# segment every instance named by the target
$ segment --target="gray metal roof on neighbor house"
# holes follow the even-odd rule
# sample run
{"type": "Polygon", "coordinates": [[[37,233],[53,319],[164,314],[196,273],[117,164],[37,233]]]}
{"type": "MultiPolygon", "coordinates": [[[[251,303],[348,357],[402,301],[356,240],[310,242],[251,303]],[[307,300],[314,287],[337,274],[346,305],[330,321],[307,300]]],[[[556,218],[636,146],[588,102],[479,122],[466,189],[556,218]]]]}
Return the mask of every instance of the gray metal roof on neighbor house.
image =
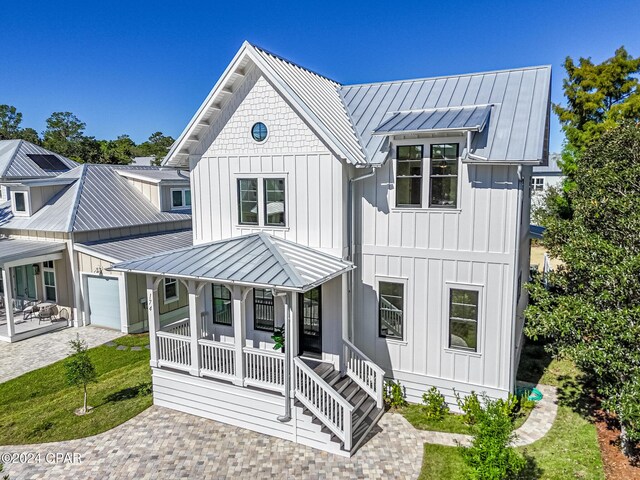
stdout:
{"type": "Polygon", "coordinates": [[[77,163],[63,156],[33,144],[24,140],[0,140],[0,178],[5,179],[10,179],[50,177],[56,176],[62,173],[78,166],[77,163]],[[60,162],[62,170],[57,169],[53,170],[39,166],[30,155],[38,159],[37,155],[46,156],[53,155],[60,162]]]}
{"type": "Polygon", "coordinates": [[[492,105],[477,105],[479,106],[452,107],[394,112],[380,125],[375,128],[373,135],[387,135],[399,133],[406,134],[412,133],[435,132],[468,131],[482,131],[491,111],[492,105]]]}
{"type": "Polygon", "coordinates": [[[261,232],[150,256],[114,265],[113,270],[129,272],[153,274],[180,278],[197,279],[215,282],[276,288],[286,290],[305,291],[354,268],[352,263],[316,250],[266,234],[261,232]]]}
{"type": "Polygon", "coordinates": [[[7,263],[27,258],[59,252],[66,249],[66,243],[59,242],[36,241],[11,238],[0,238],[0,267],[7,263]]]}
{"type": "Polygon", "coordinates": [[[561,154],[557,153],[553,153],[549,155],[548,165],[533,166],[533,175],[543,175],[559,176],[564,175],[558,163],[561,159],[561,154]]]}
{"type": "Polygon", "coordinates": [[[140,225],[173,222],[188,221],[192,218],[190,211],[172,212],[161,212],[125,179],[116,172],[120,170],[133,170],[158,169],[158,167],[143,167],[112,165],[84,164],[58,177],[76,179],[72,184],[64,188],[31,217],[12,217],[2,225],[2,228],[64,232],[75,232],[127,227],[140,225]]]}
{"type": "Polygon", "coordinates": [[[536,163],[544,159],[548,129],[551,66],[533,67],[462,75],[344,86],[340,90],[347,109],[371,163],[380,164],[386,159],[388,152],[388,139],[372,134],[374,129],[384,121],[389,112],[493,104],[488,124],[481,133],[474,134],[470,153],[493,162],[507,161],[536,163]]]}
{"type": "Polygon", "coordinates": [[[191,229],[154,234],[128,237],[109,240],[75,244],[76,249],[114,263],[135,259],[158,253],[189,247],[193,245],[193,233],[191,229]]]}
{"type": "Polygon", "coordinates": [[[189,183],[190,179],[188,171],[175,169],[176,168],[162,168],[164,169],[148,170],[131,169],[123,170],[118,170],[118,174],[125,177],[152,183],[171,182],[189,183]]]}

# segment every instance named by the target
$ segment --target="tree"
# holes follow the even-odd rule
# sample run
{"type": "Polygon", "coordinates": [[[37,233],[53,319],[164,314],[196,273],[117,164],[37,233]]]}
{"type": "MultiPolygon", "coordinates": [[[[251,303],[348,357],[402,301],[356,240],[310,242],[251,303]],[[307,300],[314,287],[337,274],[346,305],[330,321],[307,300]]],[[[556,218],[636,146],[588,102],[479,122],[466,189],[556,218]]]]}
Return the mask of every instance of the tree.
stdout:
{"type": "Polygon", "coordinates": [[[535,338],[543,336],[553,340],[552,347],[556,354],[570,358],[591,378],[607,409],[617,412],[627,439],[640,439],[640,412],[627,406],[640,403],[640,388],[634,383],[640,375],[640,243],[640,127],[638,123],[628,121],[605,132],[590,143],[583,154],[576,157],[574,176],[575,187],[566,193],[572,205],[572,215],[567,218],[552,213],[545,218],[546,230],[542,242],[552,256],[561,260],[564,265],[548,276],[548,290],[539,280],[529,285],[531,304],[526,311],[526,335],[535,338]]]}
{"type": "Polygon", "coordinates": [[[47,127],[43,134],[44,136],[43,146],[48,149],[65,156],[83,161],[79,156],[82,152],[82,143],[86,126],[79,118],[70,112],[54,112],[46,121],[47,127]]]}
{"type": "Polygon", "coordinates": [[[159,164],[168,152],[175,140],[171,136],[167,136],[160,132],[154,132],[147,140],[136,147],[134,151],[136,156],[152,156],[156,157],[156,164],[159,164]]]}
{"type": "Polygon", "coordinates": [[[640,91],[639,87],[640,57],[634,59],[623,46],[616,50],[615,55],[599,64],[594,64],[590,58],[580,58],[577,65],[572,58],[566,57],[564,64],[567,76],[562,82],[567,105],[554,104],[553,109],[558,116],[566,138],[566,144],[563,152],[562,167],[564,172],[569,178],[568,189],[572,188],[576,164],[576,158],[583,153],[590,143],[598,138],[606,131],[614,127],[625,119],[640,120],[640,91]]]}
{"type": "Polygon", "coordinates": [[[37,145],[41,145],[41,140],[36,130],[32,128],[23,128],[17,133],[16,138],[24,140],[37,145]]]}
{"type": "Polygon", "coordinates": [[[66,377],[69,385],[82,387],[84,394],[83,408],[80,410],[80,414],[84,414],[88,413],[87,396],[87,390],[88,384],[96,381],[97,377],[96,371],[89,355],[86,342],[77,335],[76,339],[69,342],[72,352],[65,362],[66,377]]]}
{"type": "Polygon", "coordinates": [[[108,141],[106,140],[100,141],[100,157],[98,161],[100,163],[115,164],[130,164],[134,155],[135,143],[128,135],[121,135],[116,138],[118,139],[108,141]]]}
{"type": "Polygon", "coordinates": [[[15,139],[20,130],[20,125],[22,121],[22,113],[18,112],[15,106],[5,105],[0,105],[0,140],[15,139]]]}

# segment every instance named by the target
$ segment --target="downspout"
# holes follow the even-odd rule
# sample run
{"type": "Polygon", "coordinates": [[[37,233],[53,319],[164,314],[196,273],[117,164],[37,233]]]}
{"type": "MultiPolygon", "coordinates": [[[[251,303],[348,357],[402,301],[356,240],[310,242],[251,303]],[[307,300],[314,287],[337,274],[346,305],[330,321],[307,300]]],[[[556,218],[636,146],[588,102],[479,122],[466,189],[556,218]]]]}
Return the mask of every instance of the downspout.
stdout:
{"type": "MultiPolygon", "coordinates": [[[[349,178],[347,198],[348,204],[347,209],[348,213],[347,226],[347,239],[348,245],[347,260],[353,262],[355,246],[354,234],[355,224],[355,210],[354,187],[354,183],[371,177],[375,175],[377,167],[374,166],[370,172],[358,177],[349,178]]],[[[354,326],[354,314],[355,308],[353,298],[353,291],[355,283],[355,269],[352,269],[349,274],[348,281],[349,303],[349,340],[353,340],[354,334],[353,330],[354,326]]]]}
{"type": "Polygon", "coordinates": [[[290,387],[291,377],[290,369],[292,361],[291,335],[289,334],[292,332],[291,317],[289,309],[288,293],[278,293],[274,296],[282,298],[284,306],[285,319],[285,345],[284,380],[285,402],[283,415],[278,416],[277,420],[284,423],[291,421],[291,400],[290,396],[291,386],[290,387]]]}
{"type": "Polygon", "coordinates": [[[471,149],[471,141],[472,135],[474,132],[470,130],[469,130],[465,133],[467,133],[466,138],[466,158],[477,161],[487,162],[488,158],[473,154],[470,153],[471,149]]]}
{"type": "Polygon", "coordinates": [[[509,383],[511,392],[515,391],[515,352],[516,330],[518,307],[518,279],[520,266],[519,263],[519,254],[521,239],[522,206],[523,196],[523,186],[522,165],[518,165],[517,174],[518,178],[517,211],[516,218],[517,222],[516,227],[516,238],[514,252],[514,265],[512,305],[512,311],[511,318],[512,322],[511,329],[511,341],[509,383]]]}

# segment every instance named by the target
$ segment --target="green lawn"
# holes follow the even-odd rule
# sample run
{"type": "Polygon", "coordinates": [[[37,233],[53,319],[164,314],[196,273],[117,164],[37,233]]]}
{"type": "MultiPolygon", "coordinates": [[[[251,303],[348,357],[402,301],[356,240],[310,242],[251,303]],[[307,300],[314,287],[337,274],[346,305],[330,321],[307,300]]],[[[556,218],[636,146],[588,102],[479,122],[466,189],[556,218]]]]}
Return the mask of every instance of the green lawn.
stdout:
{"type": "MultiPolygon", "coordinates": [[[[110,429],[137,415],[152,404],[150,384],[149,350],[144,348],[140,351],[118,350],[114,347],[102,346],[88,350],[98,375],[97,383],[89,385],[89,405],[94,407],[93,413],[83,416],[76,416],[73,411],[82,405],[82,389],[67,386],[63,360],[0,384],[0,445],[25,444],[65,440],[90,436],[110,429]]],[[[149,343],[147,335],[129,335],[114,341],[120,345],[143,347],[149,343]]]]}
{"type": "MultiPolygon", "coordinates": [[[[580,372],[568,360],[552,360],[539,344],[525,346],[518,376],[519,380],[544,383],[557,386],[559,393],[559,404],[558,415],[550,432],[542,439],[528,446],[519,449],[529,458],[529,467],[523,478],[528,479],[552,480],[577,479],[599,480],[605,478],[595,429],[589,418],[587,406],[580,384],[580,372]]],[[[432,480],[460,480],[468,478],[465,465],[458,449],[425,443],[423,463],[420,478],[432,480]]]]}

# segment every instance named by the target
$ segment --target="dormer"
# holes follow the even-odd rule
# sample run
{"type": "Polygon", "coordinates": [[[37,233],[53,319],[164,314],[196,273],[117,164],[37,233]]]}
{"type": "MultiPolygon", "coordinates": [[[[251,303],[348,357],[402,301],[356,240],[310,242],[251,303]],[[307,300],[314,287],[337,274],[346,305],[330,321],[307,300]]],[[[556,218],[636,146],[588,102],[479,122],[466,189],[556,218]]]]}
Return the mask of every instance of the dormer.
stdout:
{"type": "Polygon", "coordinates": [[[191,210],[191,193],[189,173],[185,171],[171,168],[161,169],[154,168],[144,169],[140,169],[130,168],[116,171],[119,175],[126,179],[128,183],[136,189],[160,211],[167,212],[182,212],[191,210]]]}
{"type": "Polygon", "coordinates": [[[77,180],[74,178],[47,178],[49,179],[26,180],[19,182],[11,183],[9,188],[8,188],[12,212],[16,217],[30,217],[40,210],[43,206],[63,189],[77,180]]]}

